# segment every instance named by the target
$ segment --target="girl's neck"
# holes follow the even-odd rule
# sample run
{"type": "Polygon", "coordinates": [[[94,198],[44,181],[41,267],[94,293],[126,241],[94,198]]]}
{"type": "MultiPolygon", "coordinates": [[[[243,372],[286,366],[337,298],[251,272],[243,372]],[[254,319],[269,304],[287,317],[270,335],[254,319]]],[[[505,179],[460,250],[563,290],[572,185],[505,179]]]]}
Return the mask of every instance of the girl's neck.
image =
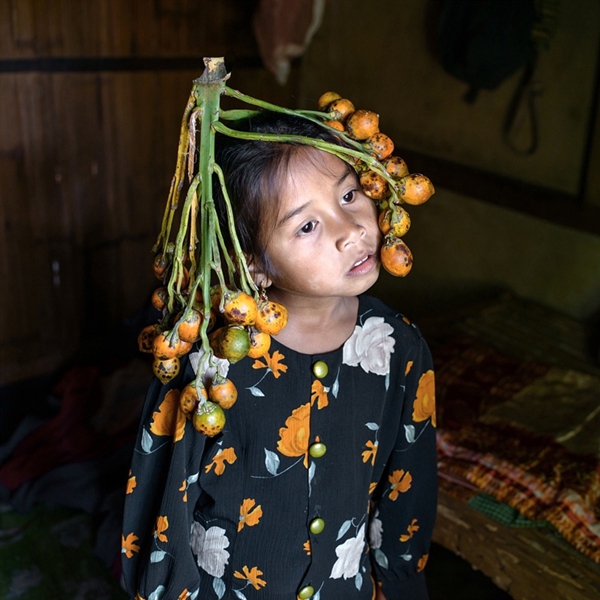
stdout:
{"type": "Polygon", "coordinates": [[[319,354],[334,351],[341,347],[354,331],[358,312],[358,297],[319,298],[300,296],[295,296],[291,298],[287,295],[284,299],[275,289],[269,293],[269,298],[282,303],[288,311],[288,324],[276,337],[277,341],[291,349],[304,354],[319,354]]]}

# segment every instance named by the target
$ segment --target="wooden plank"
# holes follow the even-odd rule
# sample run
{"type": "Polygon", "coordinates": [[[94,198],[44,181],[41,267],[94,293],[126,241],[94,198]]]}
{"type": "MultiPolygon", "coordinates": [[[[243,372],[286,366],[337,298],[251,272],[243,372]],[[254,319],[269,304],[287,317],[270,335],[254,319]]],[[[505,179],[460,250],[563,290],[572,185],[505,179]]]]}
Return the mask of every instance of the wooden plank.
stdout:
{"type": "Polygon", "coordinates": [[[251,15],[256,5],[255,1],[241,3],[235,0],[131,0],[124,2],[109,0],[10,0],[0,4],[0,57],[22,58],[40,56],[69,57],[94,56],[179,56],[228,55],[257,56],[257,49],[250,24],[251,15]]]}
{"type": "Polygon", "coordinates": [[[470,507],[466,502],[454,498],[445,491],[441,489],[438,505],[438,513],[433,540],[467,560],[472,566],[492,579],[497,586],[506,591],[516,600],[587,600],[600,597],[600,566],[579,553],[550,530],[543,528],[509,528],[494,521],[470,507]]]}

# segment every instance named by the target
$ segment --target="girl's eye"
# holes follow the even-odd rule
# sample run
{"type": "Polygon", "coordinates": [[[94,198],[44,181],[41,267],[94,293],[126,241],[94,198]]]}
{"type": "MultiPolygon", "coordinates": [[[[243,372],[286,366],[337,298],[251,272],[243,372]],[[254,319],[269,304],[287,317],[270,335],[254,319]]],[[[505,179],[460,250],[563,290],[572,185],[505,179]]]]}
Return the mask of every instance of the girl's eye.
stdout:
{"type": "Polygon", "coordinates": [[[316,225],[314,221],[308,221],[300,230],[300,234],[308,234],[314,231],[315,225],[316,225]]]}
{"type": "Polygon", "coordinates": [[[349,203],[353,201],[354,200],[355,190],[351,190],[345,194],[344,195],[342,199],[344,203],[349,203]]]}

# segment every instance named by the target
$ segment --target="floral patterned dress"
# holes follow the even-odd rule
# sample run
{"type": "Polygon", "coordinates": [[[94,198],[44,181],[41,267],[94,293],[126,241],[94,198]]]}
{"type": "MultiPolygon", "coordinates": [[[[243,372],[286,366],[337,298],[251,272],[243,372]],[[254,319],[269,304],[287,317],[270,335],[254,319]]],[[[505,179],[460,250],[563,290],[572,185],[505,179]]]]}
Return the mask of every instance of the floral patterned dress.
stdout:
{"type": "Polygon", "coordinates": [[[273,341],[269,353],[261,359],[245,359],[232,365],[219,360],[218,370],[232,379],[238,390],[238,401],[228,412],[225,429],[212,439],[197,433],[179,409],[179,390],[195,377],[200,354],[191,353],[179,378],[164,386],[155,380],[149,391],[136,444],[127,491],[122,550],[125,582],[132,597],[154,600],[162,599],[315,600],[372,600],[379,584],[388,600],[427,598],[423,569],[427,561],[436,508],[436,472],[434,382],[430,353],[417,328],[378,300],[361,295],[356,329],[340,350],[318,355],[301,354],[273,341]]]}

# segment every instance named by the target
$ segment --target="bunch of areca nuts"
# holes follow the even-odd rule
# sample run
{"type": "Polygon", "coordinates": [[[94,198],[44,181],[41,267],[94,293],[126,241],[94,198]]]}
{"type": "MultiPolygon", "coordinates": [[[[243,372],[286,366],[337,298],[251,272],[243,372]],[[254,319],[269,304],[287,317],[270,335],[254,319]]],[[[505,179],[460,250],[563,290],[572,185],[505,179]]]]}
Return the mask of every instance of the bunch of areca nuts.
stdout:
{"type": "Polygon", "coordinates": [[[336,92],[329,91],[321,95],[318,101],[318,108],[329,116],[324,123],[344,136],[347,141],[359,143],[366,152],[377,160],[385,170],[384,174],[359,159],[354,165],[362,188],[365,194],[375,201],[379,212],[379,227],[385,239],[380,252],[382,264],[385,269],[394,276],[406,276],[412,267],[413,259],[411,251],[401,239],[409,230],[411,221],[408,213],[401,204],[418,205],[423,204],[436,192],[429,178],[420,173],[410,173],[405,161],[401,157],[394,155],[394,144],[390,137],[379,130],[379,115],[372,111],[361,109],[357,110],[349,99],[343,98],[336,92]]]}

